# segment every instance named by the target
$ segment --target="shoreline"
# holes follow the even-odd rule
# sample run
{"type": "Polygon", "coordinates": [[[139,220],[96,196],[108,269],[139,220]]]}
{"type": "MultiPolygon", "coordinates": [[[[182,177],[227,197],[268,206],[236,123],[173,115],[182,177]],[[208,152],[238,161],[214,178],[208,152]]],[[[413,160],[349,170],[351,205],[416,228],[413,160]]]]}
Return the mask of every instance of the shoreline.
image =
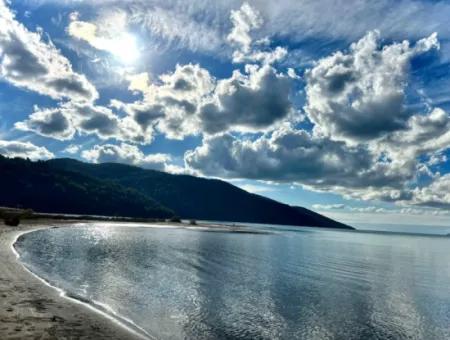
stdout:
{"type": "Polygon", "coordinates": [[[37,338],[41,339],[78,338],[91,340],[100,339],[119,339],[123,340],[148,339],[152,337],[139,332],[126,324],[126,320],[115,317],[101,310],[100,306],[95,306],[66,295],[64,291],[52,285],[32,272],[20,261],[19,256],[13,245],[20,236],[36,230],[61,226],[69,226],[78,221],[44,221],[29,221],[19,227],[10,227],[0,224],[0,339],[14,339],[37,338]]]}
{"type": "Polygon", "coordinates": [[[119,340],[155,339],[155,337],[139,327],[131,320],[116,314],[100,303],[90,301],[74,296],[40,277],[28,268],[25,263],[20,261],[20,255],[13,245],[21,236],[37,230],[64,227],[70,227],[74,228],[88,224],[105,224],[126,225],[130,227],[146,225],[150,228],[182,228],[215,232],[228,232],[266,234],[266,232],[255,232],[246,230],[241,226],[233,226],[209,223],[198,225],[192,225],[185,223],[152,222],[152,223],[123,221],[50,219],[26,219],[20,226],[14,227],[6,226],[0,220],[0,339],[23,339],[28,338],[47,339],[72,338],[89,340],[106,339],[119,340]]]}

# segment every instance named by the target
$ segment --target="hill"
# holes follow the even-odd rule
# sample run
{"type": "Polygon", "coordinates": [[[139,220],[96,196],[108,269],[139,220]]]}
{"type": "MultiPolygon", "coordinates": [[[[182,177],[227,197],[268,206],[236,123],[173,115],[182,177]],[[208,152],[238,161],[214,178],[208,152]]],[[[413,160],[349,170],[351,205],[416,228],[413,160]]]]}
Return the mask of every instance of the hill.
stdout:
{"type": "Polygon", "coordinates": [[[57,159],[36,162],[20,159],[9,159],[0,156],[0,205],[9,206],[20,206],[44,212],[156,218],[162,218],[177,215],[185,219],[211,220],[237,222],[279,224],[336,228],[351,228],[345,225],[303,208],[294,207],[254,194],[249,193],[224,181],[184,175],[177,175],[116,163],[92,164],[70,159],[57,159]]]}
{"type": "Polygon", "coordinates": [[[55,159],[46,162],[56,170],[74,171],[90,176],[115,181],[125,187],[132,188],[152,198],[164,206],[172,210],[178,215],[186,219],[214,220],[221,221],[278,224],[340,228],[350,228],[345,225],[304,208],[292,207],[262,196],[250,193],[226,182],[214,179],[201,178],[187,175],[175,175],[153,170],[148,170],[128,165],[113,163],[95,164],[85,163],[71,159],[55,159]]]}
{"type": "Polygon", "coordinates": [[[104,215],[115,216],[146,217],[165,218],[173,216],[174,212],[164,207],[156,201],[133,189],[124,187],[114,181],[100,180],[77,172],[54,169],[46,162],[33,162],[19,158],[10,159],[0,156],[0,206],[21,207],[30,208],[39,212],[104,215]]]}

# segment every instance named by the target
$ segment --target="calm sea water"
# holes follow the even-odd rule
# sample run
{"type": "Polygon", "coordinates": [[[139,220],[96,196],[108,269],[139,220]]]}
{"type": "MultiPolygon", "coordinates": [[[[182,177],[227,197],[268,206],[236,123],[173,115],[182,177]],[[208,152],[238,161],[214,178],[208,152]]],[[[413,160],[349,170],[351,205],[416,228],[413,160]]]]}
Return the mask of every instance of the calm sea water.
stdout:
{"type": "MultiPolygon", "coordinates": [[[[16,245],[22,261],[36,274],[73,295],[108,306],[112,311],[129,319],[155,337],[162,339],[441,339],[450,339],[450,237],[394,235],[277,227],[263,228],[265,233],[256,234],[248,233],[214,232],[169,228],[120,227],[104,225],[43,230],[30,233],[20,238],[16,245]]],[[[248,230],[259,231],[255,226],[248,230]]]]}

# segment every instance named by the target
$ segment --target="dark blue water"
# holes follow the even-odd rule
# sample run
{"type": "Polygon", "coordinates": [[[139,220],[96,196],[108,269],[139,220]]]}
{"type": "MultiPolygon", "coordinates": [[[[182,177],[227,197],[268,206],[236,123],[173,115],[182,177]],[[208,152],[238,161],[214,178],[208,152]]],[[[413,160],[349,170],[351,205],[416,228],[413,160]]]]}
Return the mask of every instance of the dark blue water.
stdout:
{"type": "Polygon", "coordinates": [[[154,336],[163,339],[444,339],[450,339],[450,238],[426,236],[391,235],[293,228],[265,228],[262,234],[200,231],[196,230],[157,228],[103,226],[52,229],[33,232],[21,237],[16,246],[23,262],[38,275],[72,294],[107,305],[116,313],[128,318],[154,336]]]}

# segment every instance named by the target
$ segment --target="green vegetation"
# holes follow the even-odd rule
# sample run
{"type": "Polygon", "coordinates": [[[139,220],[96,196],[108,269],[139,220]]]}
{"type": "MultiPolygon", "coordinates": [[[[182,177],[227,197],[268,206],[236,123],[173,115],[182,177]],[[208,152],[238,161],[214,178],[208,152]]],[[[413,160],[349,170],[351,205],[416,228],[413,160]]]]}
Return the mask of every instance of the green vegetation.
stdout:
{"type": "Polygon", "coordinates": [[[25,218],[29,218],[33,213],[33,211],[29,209],[25,210],[20,209],[2,208],[0,206],[0,219],[4,220],[5,225],[12,226],[17,226],[20,224],[20,220],[25,218]]]}
{"type": "Polygon", "coordinates": [[[13,206],[21,205],[42,212],[139,217],[166,218],[177,217],[172,220],[177,222],[181,219],[196,220],[211,220],[235,222],[261,223],[340,228],[351,228],[345,225],[324,217],[306,209],[289,206],[261,196],[249,193],[226,182],[185,175],[175,175],[116,163],[91,164],[69,159],[58,159],[36,162],[19,159],[7,159],[0,156],[0,188],[0,205],[13,206]]]}
{"type": "Polygon", "coordinates": [[[124,187],[114,181],[97,179],[80,173],[51,168],[47,162],[33,162],[21,159],[8,159],[0,156],[0,206],[19,207],[28,207],[40,212],[118,216],[164,218],[168,218],[174,215],[173,211],[156,202],[152,199],[134,189],[124,187]]]}
{"type": "Polygon", "coordinates": [[[170,217],[169,222],[174,223],[180,223],[182,222],[180,218],[176,216],[175,216],[171,218],[170,217]]]}

